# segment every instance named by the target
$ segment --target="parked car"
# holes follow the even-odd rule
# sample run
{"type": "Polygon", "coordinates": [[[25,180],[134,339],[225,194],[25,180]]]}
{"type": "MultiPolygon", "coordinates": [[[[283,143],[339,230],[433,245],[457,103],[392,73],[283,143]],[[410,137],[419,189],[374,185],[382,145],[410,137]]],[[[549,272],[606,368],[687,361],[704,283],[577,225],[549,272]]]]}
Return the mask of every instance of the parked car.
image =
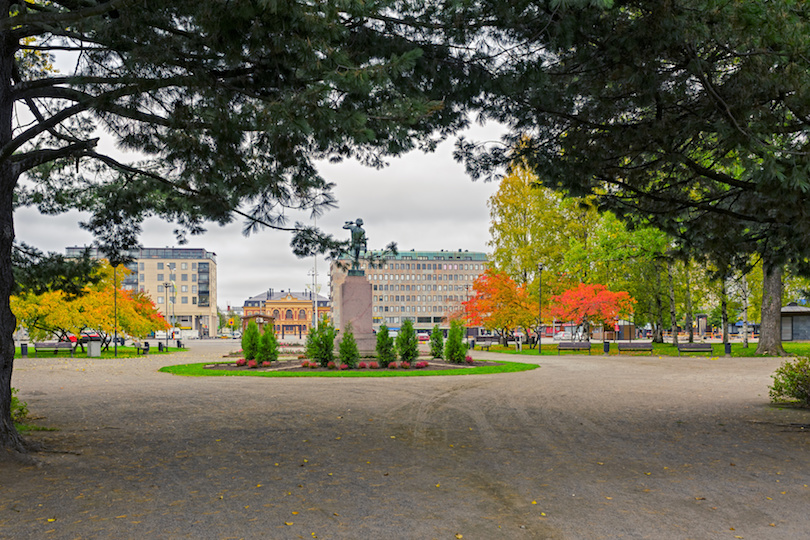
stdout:
{"type": "Polygon", "coordinates": [[[573,340],[573,336],[571,332],[569,331],[560,331],[553,336],[553,340],[558,341],[571,341],[573,340]]]}
{"type": "Polygon", "coordinates": [[[427,334],[423,333],[419,333],[417,336],[419,342],[426,342],[430,340],[430,336],[427,334]]]}

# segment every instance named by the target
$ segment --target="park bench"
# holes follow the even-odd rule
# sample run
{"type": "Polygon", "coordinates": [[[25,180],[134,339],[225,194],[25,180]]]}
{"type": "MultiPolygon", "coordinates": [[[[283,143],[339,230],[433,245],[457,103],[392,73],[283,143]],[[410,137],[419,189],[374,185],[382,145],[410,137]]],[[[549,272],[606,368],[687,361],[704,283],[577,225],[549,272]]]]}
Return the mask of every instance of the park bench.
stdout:
{"type": "Polygon", "coordinates": [[[686,343],[680,344],[677,345],[679,357],[682,352],[686,352],[690,353],[695,352],[708,352],[710,355],[713,351],[711,343],[686,343]]]}
{"type": "Polygon", "coordinates": [[[591,343],[587,341],[581,341],[579,342],[561,342],[557,344],[558,350],[558,356],[564,350],[588,350],[588,354],[590,355],[591,343]]]}
{"type": "Polygon", "coordinates": [[[149,351],[149,343],[147,342],[142,343],[144,344],[135,344],[136,351],[136,355],[141,354],[146,355],[149,351]]]}
{"type": "Polygon", "coordinates": [[[626,351],[647,351],[651,352],[653,348],[652,342],[628,342],[630,343],[618,342],[617,347],[619,352],[626,351]]]}
{"type": "Polygon", "coordinates": [[[488,351],[491,345],[499,343],[499,339],[496,337],[480,337],[476,339],[476,344],[481,346],[481,350],[486,350],[488,351]]]}
{"type": "Polygon", "coordinates": [[[56,355],[61,350],[69,350],[72,358],[75,348],[75,344],[66,340],[65,342],[34,342],[35,357],[38,357],[38,352],[52,352],[56,355]]]}

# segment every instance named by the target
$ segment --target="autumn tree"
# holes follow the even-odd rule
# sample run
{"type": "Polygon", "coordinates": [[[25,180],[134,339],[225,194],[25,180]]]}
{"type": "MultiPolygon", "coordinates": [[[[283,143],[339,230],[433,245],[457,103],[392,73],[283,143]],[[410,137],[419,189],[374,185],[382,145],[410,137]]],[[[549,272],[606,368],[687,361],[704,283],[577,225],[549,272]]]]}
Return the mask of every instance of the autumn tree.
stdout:
{"type": "Polygon", "coordinates": [[[612,292],[603,285],[599,284],[580,284],[579,286],[551,299],[550,315],[564,321],[573,321],[583,326],[586,337],[589,336],[589,327],[595,323],[603,325],[610,323],[619,317],[627,317],[632,311],[635,300],[625,291],[612,292]]]}
{"type": "Polygon", "coordinates": [[[113,269],[104,260],[95,272],[94,279],[77,295],[72,295],[60,290],[39,293],[25,292],[11,297],[11,306],[19,325],[25,327],[33,340],[42,340],[54,336],[65,341],[70,335],[79,336],[85,329],[100,333],[103,343],[108,347],[116,331],[136,337],[144,337],[153,331],[166,329],[168,325],[150,298],[136,291],[114,290],[115,284],[121,284],[121,269],[114,283],[113,269]]]}
{"type": "Polygon", "coordinates": [[[510,126],[502,148],[463,143],[458,152],[475,175],[487,174],[516,162],[536,172],[544,184],[575,196],[596,195],[598,206],[636,224],[652,225],[673,236],[688,249],[740,265],[756,254],[764,261],[765,299],[762,310],[762,331],[757,353],[783,355],[779,327],[782,271],[787,263],[808,274],[810,223],[805,217],[810,198],[810,137],[810,103],[806,97],[810,73],[810,5],[806,2],[762,2],[754,0],[720,3],[709,0],[614,1],[604,8],[557,2],[505,3],[485,0],[470,7],[468,14],[481,24],[469,24],[464,39],[487,42],[490,55],[502,59],[496,71],[497,81],[486,87],[483,116],[510,126]]]}
{"type": "Polygon", "coordinates": [[[462,303],[464,318],[468,326],[480,326],[495,331],[504,342],[519,328],[528,329],[533,327],[537,316],[537,303],[531,300],[528,289],[525,285],[519,285],[504,272],[489,268],[473,282],[473,294],[470,299],[462,303]]]}
{"type": "Polygon", "coordinates": [[[94,234],[100,249],[111,256],[135,245],[142,220],[153,215],[178,223],[178,235],[201,233],[207,220],[222,224],[244,217],[246,232],[264,226],[291,231],[294,252],[302,256],[316,250],[339,251],[345,245],[311,228],[285,222],[292,208],[316,214],[335,205],[331,184],[318,174],[314,160],[354,158],[367,165],[383,166],[385,158],[417,148],[432,150],[440,139],[468,122],[468,102],[479,94],[477,81],[485,71],[475,64],[458,61],[458,52],[413,23],[417,6],[394,2],[261,2],[234,0],[224,9],[220,3],[185,0],[27,0],[23,2],[0,0],[0,225],[0,417],[0,447],[25,451],[10,419],[10,386],[13,367],[15,319],[8,303],[15,284],[10,265],[14,239],[13,208],[30,204],[49,214],[76,208],[89,216],[82,225],[94,234]],[[49,67],[55,53],[69,58],[58,72],[49,67]],[[126,156],[106,151],[115,147],[131,152],[126,156]]]}

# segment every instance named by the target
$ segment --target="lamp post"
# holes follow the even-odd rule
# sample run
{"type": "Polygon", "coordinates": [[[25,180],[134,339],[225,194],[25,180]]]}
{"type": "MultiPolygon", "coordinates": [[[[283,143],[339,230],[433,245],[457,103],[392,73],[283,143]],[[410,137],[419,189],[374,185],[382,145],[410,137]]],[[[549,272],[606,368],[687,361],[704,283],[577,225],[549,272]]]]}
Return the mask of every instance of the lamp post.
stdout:
{"type": "Polygon", "coordinates": [[[538,317],[539,315],[538,324],[538,355],[542,355],[542,326],[543,328],[542,319],[542,272],[544,268],[543,263],[538,263],[537,270],[538,268],[538,317]]]}
{"type": "MultiPolygon", "coordinates": [[[[164,293],[166,300],[165,315],[166,321],[170,320],[169,315],[169,287],[173,284],[170,282],[164,282],[164,293]]],[[[166,333],[166,337],[165,339],[166,343],[166,347],[168,350],[169,332],[167,328],[166,333]]]]}

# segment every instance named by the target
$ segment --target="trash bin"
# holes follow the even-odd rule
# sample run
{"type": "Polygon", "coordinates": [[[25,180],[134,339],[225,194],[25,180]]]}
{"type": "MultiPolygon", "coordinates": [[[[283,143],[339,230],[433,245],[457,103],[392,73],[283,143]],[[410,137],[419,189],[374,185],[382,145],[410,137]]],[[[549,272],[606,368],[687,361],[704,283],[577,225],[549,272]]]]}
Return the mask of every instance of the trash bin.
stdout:
{"type": "Polygon", "coordinates": [[[162,342],[158,342],[158,351],[161,352],[164,350],[164,346],[162,342]]]}
{"type": "Polygon", "coordinates": [[[24,343],[23,342],[20,346],[21,354],[22,357],[27,357],[28,355],[28,344],[24,343]]]}
{"type": "Polygon", "coordinates": [[[96,358],[101,356],[101,342],[96,340],[92,340],[87,342],[87,356],[96,358]]]}
{"type": "Polygon", "coordinates": [[[609,353],[610,349],[610,342],[608,341],[604,341],[603,344],[603,349],[604,353],[609,353]]]}
{"type": "Polygon", "coordinates": [[[177,348],[182,348],[182,344],[181,340],[176,340],[177,348]]]}
{"type": "Polygon", "coordinates": [[[725,354],[726,356],[730,356],[731,354],[731,343],[725,343],[724,346],[725,354]]]}

